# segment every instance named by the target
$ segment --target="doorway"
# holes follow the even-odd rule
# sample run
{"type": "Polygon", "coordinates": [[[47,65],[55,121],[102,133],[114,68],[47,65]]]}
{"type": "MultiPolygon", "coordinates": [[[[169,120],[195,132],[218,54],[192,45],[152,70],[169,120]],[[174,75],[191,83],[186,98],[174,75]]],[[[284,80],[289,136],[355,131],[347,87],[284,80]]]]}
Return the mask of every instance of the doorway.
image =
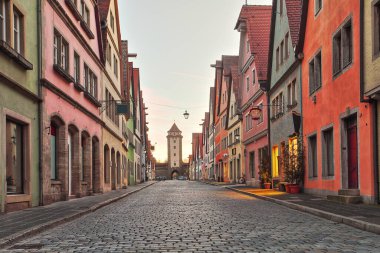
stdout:
{"type": "Polygon", "coordinates": [[[348,157],[347,161],[348,177],[348,188],[351,189],[358,189],[358,155],[357,128],[357,124],[356,115],[355,117],[351,117],[347,120],[346,124],[347,130],[347,153],[348,157]]]}
{"type": "Polygon", "coordinates": [[[70,133],[69,132],[68,139],[68,195],[71,196],[72,194],[72,137],[70,133]]]}

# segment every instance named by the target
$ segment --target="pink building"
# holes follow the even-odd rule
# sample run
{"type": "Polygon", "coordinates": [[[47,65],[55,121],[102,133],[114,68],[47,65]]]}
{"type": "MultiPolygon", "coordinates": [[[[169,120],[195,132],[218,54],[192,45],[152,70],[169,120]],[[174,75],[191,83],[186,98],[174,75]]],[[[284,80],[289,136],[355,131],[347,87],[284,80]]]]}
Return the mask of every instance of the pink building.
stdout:
{"type": "Polygon", "coordinates": [[[244,165],[247,183],[251,185],[258,186],[260,182],[258,174],[258,170],[261,158],[268,153],[268,133],[267,110],[267,101],[265,92],[260,87],[265,87],[267,79],[267,65],[269,45],[269,38],[272,10],[271,6],[244,5],[242,9],[235,28],[240,32],[240,48],[239,59],[240,81],[240,89],[241,99],[240,110],[242,114],[243,121],[242,132],[242,142],[245,146],[244,153],[244,165]],[[262,107],[261,119],[253,121],[249,113],[252,106],[258,106],[262,107]]]}
{"type": "Polygon", "coordinates": [[[101,128],[102,122],[99,117],[101,104],[99,100],[102,91],[100,87],[102,75],[100,25],[96,1],[90,0],[58,0],[54,1],[44,0],[42,4],[43,49],[42,56],[43,61],[41,82],[43,96],[42,121],[42,184],[43,204],[48,204],[55,201],[66,200],[72,197],[79,197],[102,191],[103,187],[103,180],[101,171],[101,128]]]}

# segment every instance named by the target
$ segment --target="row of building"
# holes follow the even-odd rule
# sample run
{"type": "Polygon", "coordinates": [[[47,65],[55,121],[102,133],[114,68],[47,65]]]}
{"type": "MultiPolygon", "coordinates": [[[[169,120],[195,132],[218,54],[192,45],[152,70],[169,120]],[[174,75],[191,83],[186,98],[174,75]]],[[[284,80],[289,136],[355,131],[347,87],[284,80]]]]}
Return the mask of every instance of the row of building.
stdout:
{"type": "Polygon", "coordinates": [[[273,187],[279,187],[285,180],[286,154],[292,153],[289,149],[299,146],[303,147],[303,165],[302,186],[305,192],[344,200],[354,196],[367,203],[379,203],[379,141],[380,119],[379,113],[380,75],[380,0],[367,1],[353,0],[340,1],[336,0],[273,0],[272,6],[243,5],[235,27],[240,34],[240,50],[237,56],[224,56],[211,66],[215,69],[215,84],[210,90],[209,111],[205,113],[202,132],[193,134],[193,151],[191,163],[192,178],[230,182],[235,182],[244,177],[249,185],[259,186],[263,178],[259,176],[260,167],[268,160],[273,187]]]}
{"type": "Polygon", "coordinates": [[[118,4],[117,0],[41,0],[35,1],[13,0],[0,0],[0,212],[7,212],[69,199],[123,188],[147,180],[151,175],[154,164],[146,119],[146,110],[140,85],[140,72],[129,59],[137,55],[128,53],[128,42],[121,39],[118,4]]]}

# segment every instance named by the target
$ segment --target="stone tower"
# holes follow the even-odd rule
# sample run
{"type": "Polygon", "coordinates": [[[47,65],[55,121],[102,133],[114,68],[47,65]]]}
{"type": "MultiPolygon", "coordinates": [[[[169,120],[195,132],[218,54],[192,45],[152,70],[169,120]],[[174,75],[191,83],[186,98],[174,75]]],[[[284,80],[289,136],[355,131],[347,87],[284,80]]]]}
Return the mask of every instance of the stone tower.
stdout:
{"type": "Polygon", "coordinates": [[[183,139],[182,133],[179,129],[175,123],[174,123],[170,130],[169,129],[167,137],[168,151],[168,167],[171,168],[178,168],[182,167],[182,137],[183,139]]]}

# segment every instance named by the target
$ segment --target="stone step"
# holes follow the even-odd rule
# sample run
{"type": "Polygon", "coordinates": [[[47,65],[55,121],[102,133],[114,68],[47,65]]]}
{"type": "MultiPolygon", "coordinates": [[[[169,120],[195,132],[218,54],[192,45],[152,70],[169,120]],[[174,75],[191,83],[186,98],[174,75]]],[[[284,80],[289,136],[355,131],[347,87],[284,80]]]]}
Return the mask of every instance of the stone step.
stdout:
{"type": "Polygon", "coordinates": [[[360,196],[354,196],[336,195],[328,195],[327,198],[329,200],[341,203],[348,204],[357,204],[362,203],[362,197],[360,196]]]}
{"type": "Polygon", "coordinates": [[[339,190],[338,191],[338,195],[349,196],[360,196],[360,190],[358,189],[341,189],[339,190]]]}

